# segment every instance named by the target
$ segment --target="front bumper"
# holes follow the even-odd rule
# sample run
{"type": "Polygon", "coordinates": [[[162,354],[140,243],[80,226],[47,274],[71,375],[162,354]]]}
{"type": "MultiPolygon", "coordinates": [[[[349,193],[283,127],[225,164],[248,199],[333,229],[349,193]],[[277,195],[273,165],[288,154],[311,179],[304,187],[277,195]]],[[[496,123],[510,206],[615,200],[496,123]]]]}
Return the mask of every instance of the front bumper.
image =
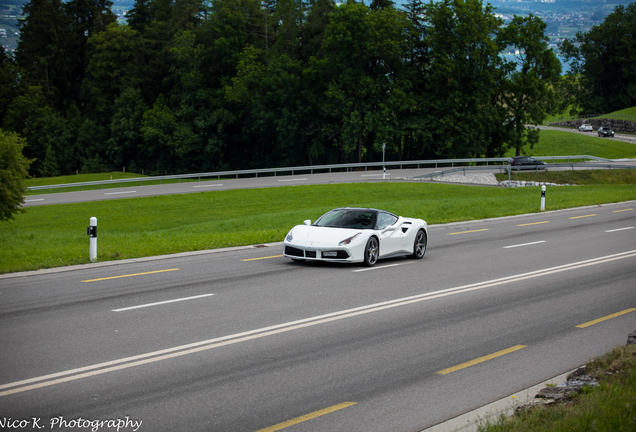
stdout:
{"type": "Polygon", "coordinates": [[[284,245],[284,256],[289,258],[296,259],[316,260],[336,262],[349,262],[353,261],[353,258],[347,250],[339,248],[305,248],[295,245],[284,245]]]}

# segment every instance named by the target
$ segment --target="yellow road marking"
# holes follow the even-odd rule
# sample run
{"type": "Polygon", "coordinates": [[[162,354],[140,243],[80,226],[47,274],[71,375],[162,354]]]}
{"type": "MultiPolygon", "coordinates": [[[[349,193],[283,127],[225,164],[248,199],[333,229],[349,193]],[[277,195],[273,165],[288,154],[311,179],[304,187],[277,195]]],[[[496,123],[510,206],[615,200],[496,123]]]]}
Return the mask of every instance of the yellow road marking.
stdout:
{"type": "Polygon", "coordinates": [[[259,257],[260,258],[244,259],[240,261],[250,261],[266,259],[282,257],[285,255],[275,255],[277,256],[259,257]]]}
{"type": "Polygon", "coordinates": [[[438,374],[442,375],[457,371],[467,367],[487,361],[497,357],[502,356],[521,349],[527,347],[523,345],[518,345],[513,347],[503,350],[497,352],[486,356],[481,357],[471,361],[452,367],[436,372],[438,374]]]}
{"type": "Polygon", "coordinates": [[[591,215],[586,215],[574,217],[570,217],[569,219],[575,219],[589,217],[598,215],[596,214],[589,214],[591,215]]]}
{"type": "Polygon", "coordinates": [[[540,224],[549,223],[549,221],[541,221],[543,222],[538,222],[522,224],[516,226],[526,226],[540,224]]]}
{"type": "Polygon", "coordinates": [[[636,308],[631,308],[626,310],[613,314],[582,324],[575,326],[578,328],[584,328],[604,321],[623,315],[632,312],[636,311],[636,308]]]}
{"type": "Polygon", "coordinates": [[[621,212],[635,210],[632,208],[628,208],[630,209],[626,209],[614,211],[612,212],[621,212]]]}
{"type": "Polygon", "coordinates": [[[483,231],[487,231],[489,229],[480,229],[478,230],[465,231],[461,232],[448,233],[448,235],[462,234],[466,233],[470,233],[483,231]]]}
{"type": "Polygon", "coordinates": [[[96,279],[87,280],[81,281],[84,282],[89,282],[106,280],[113,279],[129,277],[143,275],[158,273],[173,271],[180,270],[177,268],[173,268],[175,269],[170,269],[155,271],[140,273],[133,274],[108,277],[96,279]]]}
{"type": "Polygon", "coordinates": [[[354,402],[345,402],[340,404],[321,410],[302,416],[296,418],[273,426],[258,430],[257,432],[272,432],[280,430],[314,418],[348,407],[357,404],[354,402]]]}

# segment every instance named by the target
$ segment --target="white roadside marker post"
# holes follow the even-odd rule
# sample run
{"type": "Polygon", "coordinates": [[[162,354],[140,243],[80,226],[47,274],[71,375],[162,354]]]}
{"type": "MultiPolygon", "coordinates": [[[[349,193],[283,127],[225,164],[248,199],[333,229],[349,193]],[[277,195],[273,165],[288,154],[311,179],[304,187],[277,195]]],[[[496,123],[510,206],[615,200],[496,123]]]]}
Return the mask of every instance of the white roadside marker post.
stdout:
{"type": "Polygon", "coordinates": [[[90,225],[87,229],[87,233],[90,238],[89,253],[91,263],[92,262],[96,261],[97,257],[97,217],[90,217],[90,225]]]}
{"type": "Polygon", "coordinates": [[[541,188],[541,211],[544,211],[545,209],[545,197],[546,187],[544,184],[541,188]]]}
{"type": "Polygon", "coordinates": [[[386,145],[384,142],[382,146],[383,152],[383,179],[387,178],[386,177],[386,168],[384,164],[385,164],[385,151],[386,145]]]}

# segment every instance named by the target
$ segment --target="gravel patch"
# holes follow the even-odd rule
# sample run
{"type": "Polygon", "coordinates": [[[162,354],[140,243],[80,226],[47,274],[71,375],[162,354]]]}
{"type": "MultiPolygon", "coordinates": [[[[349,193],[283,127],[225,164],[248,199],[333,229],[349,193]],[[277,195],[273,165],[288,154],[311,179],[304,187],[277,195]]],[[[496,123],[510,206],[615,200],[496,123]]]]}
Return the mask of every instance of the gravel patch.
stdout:
{"type": "Polygon", "coordinates": [[[479,173],[475,174],[462,174],[440,175],[434,177],[420,178],[399,178],[397,179],[412,180],[427,181],[449,183],[474,184],[479,185],[487,185],[505,187],[516,187],[539,186],[569,186],[569,184],[558,184],[546,182],[522,181],[510,181],[506,180],[502,181],[498,181],[493,173],[479,173]]]}

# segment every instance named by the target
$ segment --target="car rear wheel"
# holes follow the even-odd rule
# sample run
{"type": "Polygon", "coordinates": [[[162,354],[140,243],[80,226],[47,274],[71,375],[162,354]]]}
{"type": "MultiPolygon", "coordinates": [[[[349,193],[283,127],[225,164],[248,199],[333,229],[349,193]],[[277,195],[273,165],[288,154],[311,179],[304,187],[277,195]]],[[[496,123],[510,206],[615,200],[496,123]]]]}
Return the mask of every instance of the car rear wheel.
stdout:
{"type": "Polygon", "coordinates": [[[416,259],[422,259],[426,251],[427,241],[427,237],[425,231],[421,228],[417,233],[415,237],[413,249],[413,254],[409,257],[416,259]]]}
{"type": "Polygon", "coordinates": [[[364,256],[364,264],[369,267],[371,267],[375,265],[378,259],[379,255],[379,245],[378,241],[376,237],[371,237],[367,242],[365,249],[364,256]]]}

